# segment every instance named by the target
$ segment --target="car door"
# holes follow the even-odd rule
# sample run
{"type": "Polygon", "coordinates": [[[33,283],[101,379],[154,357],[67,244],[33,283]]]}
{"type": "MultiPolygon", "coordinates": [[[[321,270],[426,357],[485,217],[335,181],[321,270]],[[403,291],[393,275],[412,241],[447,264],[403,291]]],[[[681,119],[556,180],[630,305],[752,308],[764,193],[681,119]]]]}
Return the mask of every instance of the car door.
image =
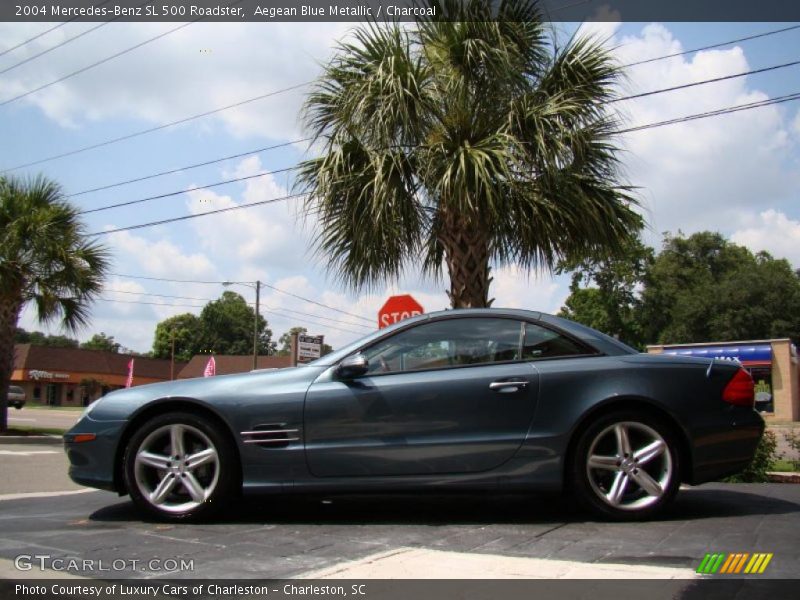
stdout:
{"type": "Polygon", "coordinates": [[[511,458],[524,440],[536,408],[539,376],[531,364],[520,360],[524,326],[519,320],[507,318],[450,317],[425,322],[378,341],[363,352],[369,362],[369,370],[364,375],[348,380],[334,379],[314,383],[307,392],[305,410],[305,441],[308,467],[315,476],[332,477],[473,473],[493,469],[511,458]]]}

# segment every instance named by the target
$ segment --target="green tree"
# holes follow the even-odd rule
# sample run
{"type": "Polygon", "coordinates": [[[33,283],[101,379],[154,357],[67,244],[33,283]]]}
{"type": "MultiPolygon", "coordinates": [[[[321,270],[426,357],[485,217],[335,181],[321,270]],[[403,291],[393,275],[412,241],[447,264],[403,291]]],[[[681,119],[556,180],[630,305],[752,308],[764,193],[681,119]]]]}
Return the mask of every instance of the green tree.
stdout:
{"type": "Polygon", "coordinates": [[[307,334],[307,328],[297,326],[290,328],[290,330],[281,335],[278,341],[278,348],[276,354],[279,356],[289,356],[291,353],[291,343],[292,335],[296,333],[299,334],[307,334]]]}
{"type": "Polygon", "coordinates": [[[606,108],[615,96],[621,68],[599,41],[577,35],[561,45],[542,18],[534,0],[508,0],[499,4],[490,0],[446,1],[439,3],[441,19],[418,21],[414,27],[398,24],[367,24],[355,30],[353,43],[342,41],[306,101],[303,121],[322,150],[321,156],[301,164],[297,186],[309,193],[305,208],[318,222],[317,251],[325,256],[330,268],[344,283],[358,289],[398,278],[406,268],[420,265],[425,273],[439,278],[445,265],[450,281],[448,293],[452,307],[489,307],[490,266],[514,262],[524,267],[553,268],[561,258],[603,255],[618,248],[641,229],[642,219],[635,211],[629,187],[620,183],[615,136],[618,125],[606,108]],[[492,6],[498,10],[498,18],[491,20],[492,6]]]}
{"type": "MultiPolygon", "coordinates": [[[[242,296],[232,291],[225,291],[219,299],[209,303],[202,309],[200,317],[202,334],[201,338],[202,346],[212,352],[221,354],[242,355],[253,354],[253,333],[255,312],[242,296]]],[[[272,338],[272,332],[267,326],[267,321],[259,314],[258,319],[258,354],[263,355],[274,354],[276,345],[272,338]]]]}
{"type": "Polygon", "coordinates": [[[644,342],[640,316],[641,308],[640,292],[646,275],[654,260],[654,250],[644,245],[639,239],[634,239],[617,254],[575,261],[562,261],[557,269],[559,273],[572,272],[570,294],[560,311],[559,315],[582,323],[611,335],[631,345],[641,347],[644,342]]]}
{"type": "Polygon", "coordinates": [[[200,353],[202,349],[202,325],[199,317],[190,313],[184,313],[166,319],[157,324],[154,338],[152,355],[156,358],[169,359],[172,355],[172,344],[174,338],[175,359],[181,361],[189,361],[195,355],[200,353]]]}
{"type": "Polygon", "coordinates": [[[27,343],[38,346],[63,347],[70,347],[75,348],[79,347],[79,340],[63,335],[52,335],[37,331],[33,331],[29,332],[22,328],[17,328],[14,337],[14,342],[18,344],[27,343]]]}
{"type": "Polygon", "coordinates": [[[753,253],[746,248],[727,241],[721,234],[705,231],[688,236],[665,236],[663,248],[646,274],[642,298],[642,324],[649,342],[668,343],[681,343],[789,337],[796,340],[800,339],[800,279],[785,259],[776,259],[766,252],[753,253]]]}
{"type": "Polygon", "coordinates": [[[103,332],[95,334],[87,341],[79,345],[83,349],[100,350],[115,353],[119,353],[120,351],[121,345],[115,341],[114,336],[108,336],[103,332]]]}
{"type": "Polygon", "coordinates": [[[60,187],[55,183],[42,177],[27,180],[0,177],[0,432],[7,430],[7,392],[13,365],[14,335],[22,309],[30,304],[40,322],[60,321],[62,326],[73,331],[87,323],[90,304],[100,291],[108,266],[108,252],[104,247],[87,236],[77,208],[67,202],[60,187]]]}

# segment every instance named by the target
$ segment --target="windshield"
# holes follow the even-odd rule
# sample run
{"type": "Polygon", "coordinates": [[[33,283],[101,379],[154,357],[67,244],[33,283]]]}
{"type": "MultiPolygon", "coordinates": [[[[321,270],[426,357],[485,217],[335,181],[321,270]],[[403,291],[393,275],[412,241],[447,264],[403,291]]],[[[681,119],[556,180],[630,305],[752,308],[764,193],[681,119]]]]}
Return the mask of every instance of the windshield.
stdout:
{"type": "Polygon", "coordinates": [[[309,366],[330,366],[337,363],[343,359],[374,340],[388,333],[414,322],[423,321],[431,317],[428,315],[421,315],[419,316],[410,318],[394,324],[390,326],[376,331],[366,336],[355,341],[348,345],[307,364],[309,366]]]}

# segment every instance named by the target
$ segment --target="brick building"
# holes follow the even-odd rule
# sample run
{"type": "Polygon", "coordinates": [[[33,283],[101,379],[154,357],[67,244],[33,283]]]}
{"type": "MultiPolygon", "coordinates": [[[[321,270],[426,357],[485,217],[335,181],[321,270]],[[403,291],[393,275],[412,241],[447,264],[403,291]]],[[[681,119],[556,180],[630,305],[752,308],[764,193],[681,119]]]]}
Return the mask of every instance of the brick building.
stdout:
{"type": "Polygon", "coordinates": [[[75,406],[85,406],[110,391],[124,387],[127,379],[129,360],[134,359],[133,386],[170,380],[172,373],[177,374],[186,366],[186,362],[176,362],[173,370],[170,360],[148,358],[95,350],[39,346],[28,344],[16,344],[11,383],[24,388],[28,405],[75,406]]]}

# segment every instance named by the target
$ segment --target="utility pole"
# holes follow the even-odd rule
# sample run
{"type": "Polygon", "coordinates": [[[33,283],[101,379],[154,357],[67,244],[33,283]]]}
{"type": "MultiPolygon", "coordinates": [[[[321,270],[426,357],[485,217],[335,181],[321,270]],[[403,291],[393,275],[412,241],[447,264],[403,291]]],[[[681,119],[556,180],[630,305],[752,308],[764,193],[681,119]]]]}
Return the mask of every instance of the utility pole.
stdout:
{"type": "Polygon", "coordinates": [[[175,331],[174,326],[171,330],[171,357],[170,370],[171,380],[174,380],[174,372],[175,350],[175,331]]]}
{"type": "Polygon", "coordinates": [[[253,343],[253,370],[258,368],[257,362],[258,352],[258,322],[260,307],[260,291],[261,283],[259,279],[255,283],[256,294],[255,305],[254,334],[253,343]]]}

